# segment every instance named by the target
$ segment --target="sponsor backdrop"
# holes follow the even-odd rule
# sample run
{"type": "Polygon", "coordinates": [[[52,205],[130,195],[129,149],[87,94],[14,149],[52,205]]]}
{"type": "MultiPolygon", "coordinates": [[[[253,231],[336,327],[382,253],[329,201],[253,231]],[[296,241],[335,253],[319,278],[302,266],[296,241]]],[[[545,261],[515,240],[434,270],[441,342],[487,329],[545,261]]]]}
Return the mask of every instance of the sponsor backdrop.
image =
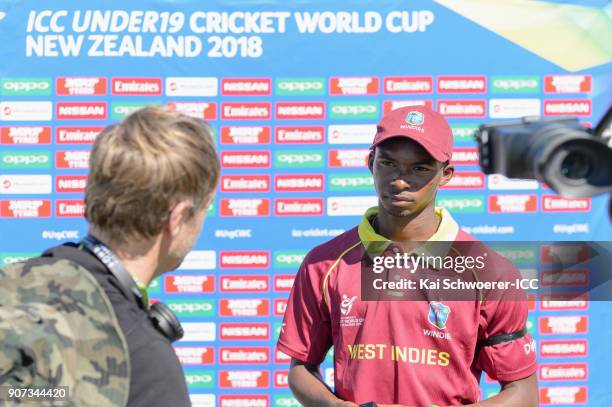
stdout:
{"type": "MultiPolygon", "coordinates": [[[[531,115],[578,115],[587,127],[596,124],[611,101],[611,77],[610,10],[605,1],[558,2],[508,1],[364,1],[357,3],[257,1],[225,5],[220,2],[165,1],[130,3],[109,0],[87,3],[82,10],[72,2],[42,3],[5,1],[0,5],[0,80],[0,258],[3,265],[36,254],[48,246],[81,238],[87,229],[82,217],[89,148],[99,130],[145,105],[160,104],[209,121],[214,128],[223,166],[220,187],[199,242],[180,269],[154,282],[150,295],[169,304],[184,323],[186,335],[175,347],[184,367],[195,406],[295,406],[287,385],[288,357],[274,349],[293,276],[307,250],[355,225],[366,208],[376,203],[371,177],[364,163],[378,118],[399,106],[427,104],[449,118],[455,137],[455,178],[438,196],[438,204],[449,209],[466,231],[483,240],[610,240],[611,230],[606,210],[607,198],[562,199],[539,182],[484,175],[477,165],[478,155],[472,136],[479,123],[531,115]]],[[[603,406],[610,403],[607,368],[612,364],[610,343],[612,314],[605,302],[533,302],[528,326],[536,339],[542,404],[603,406]]],[[[483,379],[483,398],[496,393],[500,385],[483,379]]],[[[331,353],[323,367],[324,378],[331,383],[331,353]]],[[[518,255],[537,260],[540,253],[527,247],[518,255]]]]}

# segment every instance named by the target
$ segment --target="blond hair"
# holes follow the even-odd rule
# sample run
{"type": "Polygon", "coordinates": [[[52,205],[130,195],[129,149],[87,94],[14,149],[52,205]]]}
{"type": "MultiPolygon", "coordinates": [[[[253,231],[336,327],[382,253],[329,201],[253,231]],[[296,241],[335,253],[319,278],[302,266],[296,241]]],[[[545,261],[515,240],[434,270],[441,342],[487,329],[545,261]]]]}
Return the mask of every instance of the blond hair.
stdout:
{"type": "Polygon", "coordinates": [[[118,243],[125,242],[127,238],[150,238],[159,234],[171,210],[179,201],[189,199],[192,205],[191,216],[209,204],[219,177],[219,163],[210,128],[205,122],[159,107],[146,107],[131,114],[119,124],[106,128],[97,138],[93,146],[89,161],[89,175],[85,193],[86,219],[118,243]]]}

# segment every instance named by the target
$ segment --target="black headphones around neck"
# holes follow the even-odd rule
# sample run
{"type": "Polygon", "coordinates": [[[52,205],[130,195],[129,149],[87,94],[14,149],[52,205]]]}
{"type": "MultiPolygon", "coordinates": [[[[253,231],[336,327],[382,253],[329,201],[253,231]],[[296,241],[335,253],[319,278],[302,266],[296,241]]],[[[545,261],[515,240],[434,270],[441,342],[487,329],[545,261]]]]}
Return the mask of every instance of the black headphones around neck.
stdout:
{"type": "Polygon", "coordinates": [[[135,296],[139,304],[147,314],[156,330],[171,342],[174,342],[182,338],[184,334],[183,328],[174,313],[164,304],[160,302],[156,302],[149,307],[146,303],[141,292],[133,278],[114,254],[111,250],[96,238],[88,234],[79,244],[104,264],[111,274],[115,276],[123,288],[135,296]]]}

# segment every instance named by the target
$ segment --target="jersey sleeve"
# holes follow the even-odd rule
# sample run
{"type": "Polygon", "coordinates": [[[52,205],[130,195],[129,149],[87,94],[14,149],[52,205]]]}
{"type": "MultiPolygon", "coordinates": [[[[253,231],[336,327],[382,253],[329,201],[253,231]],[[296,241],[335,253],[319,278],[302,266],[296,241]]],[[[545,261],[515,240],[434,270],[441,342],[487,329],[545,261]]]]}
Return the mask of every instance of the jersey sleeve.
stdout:
{"type": "Polygon", "coordinates": [[[323,270],[315,264],[309,264],[309,255],[307,255],[297,273],[288,301],[277,346],[279,350],[292,357],[309,364],[317,365],[321,363],[332,344],[331,325],[329,311],[323,299],[322,285],[324,276],[323,270]]]}
{"type": "Polygon", "coordinates": [[[502,296],[494,301],[486,302],[482,305],[480,319],[479,350],[475,357],[475,367],[479,370],[484,371],[493,379],[503,382],[510,382],[525,378],[533,374],[536,370],[535,342],[526,329],[528,310],[526,298],[517,298],[516,293],[506,298],[502,296]]]}

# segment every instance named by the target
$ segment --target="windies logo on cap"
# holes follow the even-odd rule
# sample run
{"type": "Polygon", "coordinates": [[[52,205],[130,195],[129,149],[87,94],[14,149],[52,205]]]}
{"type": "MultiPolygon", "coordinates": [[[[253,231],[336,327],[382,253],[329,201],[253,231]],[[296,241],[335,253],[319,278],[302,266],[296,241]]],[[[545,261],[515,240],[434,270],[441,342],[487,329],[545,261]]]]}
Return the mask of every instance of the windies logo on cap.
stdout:
{"type": "Polygon", "coordinates": [[[413,125],[418,126],[422,125],[424,122],[424,116],[421,112],[415,111],[410,111],[407,115],[405,119],[405,121],[409,124],[413,125]]]}
{"type": "Polygon", "coordinates": [[[433,325],[440,329],[445,329],[447,320],[449,315],[451,311],[450,307],[440,302],[431,301],[429,305],[429,310],[428,321],[433,325]]]}

